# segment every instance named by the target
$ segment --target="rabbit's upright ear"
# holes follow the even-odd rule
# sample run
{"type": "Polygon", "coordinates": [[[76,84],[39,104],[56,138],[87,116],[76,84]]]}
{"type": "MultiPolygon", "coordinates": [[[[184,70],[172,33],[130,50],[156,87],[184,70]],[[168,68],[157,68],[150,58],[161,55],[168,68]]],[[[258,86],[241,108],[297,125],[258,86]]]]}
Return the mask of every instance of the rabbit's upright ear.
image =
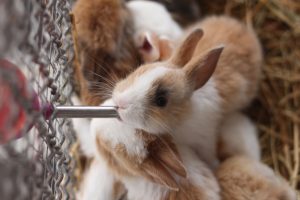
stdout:
{"type": "Polygon", "coordinates": [[[140,53],[142,56],[144,62],[147,63],[154,62],[158,60],[159,60],[160,54],[160,45],[158,36],[154,33],[147,31],[146,31],[138,34],[135,39],[135,44],[138,48],[140,53]]]}
{"type": "Polygon", "coordinates": [[[171,63],[179,67],[183,67],[192,57],[195,49],[199,41],[203,35],[203,31],[200,29],[196,29],[191,33],[189,34],[182,44],[177,47],[173,55],[170,60],[171,63]]]}
{"type": "Polygon", "coordinates": [[[186,64],[183,69],[185,72],[188,80],[192,85],[193,89],[196,90],[203,86],[209,79],[212,75],[215,70],[221,54],[224,48],[224,46],[222,45],[212,49],[205,53],[200,55],[195,55],[195,57],[186,64]]]}
{"type": "Polygon", "coordinates": [[[173,50],[174,50],[174,46],[172,42],[169,39],[161,37],[160,39],[159,37],[159,44],[160,56],[159,61],[163,61],[169,59],[172,54],[173,50]]]}

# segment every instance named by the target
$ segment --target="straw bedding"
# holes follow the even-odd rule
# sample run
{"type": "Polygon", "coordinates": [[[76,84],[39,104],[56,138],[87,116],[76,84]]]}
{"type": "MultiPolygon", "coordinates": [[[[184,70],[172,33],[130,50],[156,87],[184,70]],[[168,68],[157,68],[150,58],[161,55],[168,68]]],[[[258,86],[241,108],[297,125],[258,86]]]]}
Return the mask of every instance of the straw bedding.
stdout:
{"type": "Polygon", "coordinates": [[[261,41],[264,50],[265,62],[263,68],[263,75],[257,100],[253,104],[247,111],[257,124],[260,134],[260,139],[263,155],[263,161],[272,167],[276,172],[284,177],[288,180],[292,187],[300,191],[300,2],[296,0],[270,0],[250,1],[232,0],[230,1],[198,1],[201,7],[202,15],[215,14],[219,14],[224,13],[236,17],[249,23],[252,23],[261,41]]]}

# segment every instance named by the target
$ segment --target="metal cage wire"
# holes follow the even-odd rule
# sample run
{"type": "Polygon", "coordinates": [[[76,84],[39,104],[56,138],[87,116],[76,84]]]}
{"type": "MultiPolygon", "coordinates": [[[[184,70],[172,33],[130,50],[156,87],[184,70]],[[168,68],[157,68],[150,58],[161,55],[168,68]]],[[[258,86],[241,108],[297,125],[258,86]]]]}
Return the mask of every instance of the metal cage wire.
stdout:
{"type": "MultiPolygon", "coordinates": [[[[29,83],[36,91],[41,102],[56,105],[71,105],[70,97],[72,91],[71,82],[72,68],[71,66],[74,55],[71,34],[70,12],[73,0],[3,0],[0,3],[0,58],[4,58],[17,65],[25,75],[29,83]]],[[[74,173],[75,164],[70,157],[70,150],[76,139],[70,121],[66,119],[55,119],[45,120],[40,113],[36,113],[32,116],[35,125],[27,132],[25,127],[21,138],[9,142],[0,146],[0,189],[1,199],[75,199],[73,188],[75,182],[74,173]]],[[[0,74],[3,73],[0,67],[0,74]]],[[[19,96],[15,98],[23,98],[19,96]]]]}

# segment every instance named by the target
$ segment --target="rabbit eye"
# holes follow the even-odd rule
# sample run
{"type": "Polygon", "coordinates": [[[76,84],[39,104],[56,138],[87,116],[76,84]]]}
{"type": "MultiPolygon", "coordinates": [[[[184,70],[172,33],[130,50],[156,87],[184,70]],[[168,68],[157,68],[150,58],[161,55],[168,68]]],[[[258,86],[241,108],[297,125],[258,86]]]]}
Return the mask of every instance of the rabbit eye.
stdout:
{"type": "Polygon", "coordinates": [[[158,88],[156,92],[154,102],[156,106],[161,107],[165,107],[167,105],[168,101],[167,95],[167,91],[162,89],[158,88]]]}
{"type": "Polygon", "coordinates": [[[156,105],[159,107],[165,107],[167,103],[167,98],[163,96],[159,97],[156,99],[156,105]]]}

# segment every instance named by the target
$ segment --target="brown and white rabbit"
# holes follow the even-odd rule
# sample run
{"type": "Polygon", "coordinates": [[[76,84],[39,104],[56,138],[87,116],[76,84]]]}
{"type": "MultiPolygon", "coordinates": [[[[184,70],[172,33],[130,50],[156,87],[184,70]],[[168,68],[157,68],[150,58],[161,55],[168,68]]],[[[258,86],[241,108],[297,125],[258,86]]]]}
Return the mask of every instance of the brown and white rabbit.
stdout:
{"type": "Polygon", "coordinates": [[[112,99],[119,109],[119,113],[123,122],[137,129],[142,129],[151,133],[166,132],[170,133],[178,144],[182,143],[194,148],[199,156],[212,167],[217,165],[216,149],[217,137],[217,128],[220,124],[222,117],[226,114],[242,108],[248,104],[255,95],[259,78],[262,59],[260,46],[254,32],[236,20],[226,17],[210,17],[194,27],[187,39],[179,46],[170,59],[164,62],[158,62],[141,66],[124,80],[118,83],[113,92],[112,99]],[[198,27],[203,28],[204,33],[198,27]],[[222,54],[223,46],[226,46],[222,54]]]}
{"type": "MultiPolygon", "coordinates": [[[[127,195],[128,199],[136,200],[141,199],[149,200],[156,199],[166,200],[179,199],[177,200],[186,199],[196,200],[209,199],[219,199],[219,187],[211,170],[195,155],[193,151],[188,148],[183,146],[179,146],[178,151],[169,134],[160,133],[150,134],[142,130],[138,130],[123,122],[117,119],[93,119],[91,125],[92,134],[94,135],[100,155],[105,158],[108,166],[124,184],[127,189],[127,195]]],[[[108,100],[104,105],[111,105],[114,103],[108,100]]]]}
{"type": "Polygon", "coordinates": [[[171,15],[168,11],[163,4],[157,2],[138,0],[134,0],[127,3],[126,5],[131,13],[132,15],[134,26],[134,36],[135,44],[139,50],[142,56],[144,62],[152,62],[169,58],[175,45],[174,45],[177,40],[182,36],[183,31],[179,25],[173,20],[171,15]]]}
{"type": "MultiPolygon", "coordinates": [[[[196,149],[198,154],[208,163],[213,166],[217,160],[216,155],[216,130],[223,113],[229,112],[239,108],[238,104],[244,105],[248,103],[243,102],[245,96],[251,97],[248,90],[255,92],[257,84],[250,84],[259,72],[261,61],[260,47],[253,32],[234,20],[226,17],[212,17],[203,22],[209,24],[201,28],[207,29],[219,23],[227,22],[221,31],[230,30],[230,34],[220,34],[216,32],[207,36],[203,43],[199,41],[204,33],[198,29],[194,30],[180,46],[170,60],[141,66],[124,80],[118,83],[114,90],[111,103],[116,105],[123,125],[119,129],[117,124],[106,125],[112,120],[93,119],[91,131],[103,142],[98,144],[98,148],[102,149],[102,153],[112,156],[112,150],[117,149],[122,145],[122,151],[114,153],[116,158],[123,152],[147,159],[145,151],[143,140],[135,136],[135,130],[141,129],[154,135],[158,135],[168,132],[176,139],[177,144],[182,143],[196,149]],[[231,76],[221,79],[223,82],[221,86],[217,84],[224,72],[231,71],[231,76]],[[238,35],[242,35],[241,41],[247,40],[249,44],[239,43],[239,41],[230,41],[238,35]],[[219,45],[223,43],[229,47],[220,58],[223,48],[219,45]],[[236,99],[234,103],[227,100],[240,96],[244,98],[236,99]],[[245,71],[251,74],[252,79],[248,79],[249,74],[243,75],[245,71]],[[236,56],[235,60],[226,60],[231,57],[236,56]],[[233,79],[237,85],[230,85],[233,79]],[[218,70],[214,73],[219,59],[218,70]],[[250,82],[245,86],[240,82],[250,82]],[[227,92],[231,95],[218,95],[227,92]],[[244,60],[242,56],[247,56],[248,60],[244,60]],[[218,91],[219,87],[226,91],[218,91]],[[127,133],[127,128],[132,130],[127,133]],[[206,22],[211,20],[211,24],[206,22]],[[209,41],[207,37],[212,37],[209,41]],[[201,48],[206,45],[206,49],[201,48]],[[106,148],[106,153],[103,152],[106,148]]],[[[168,183],[170,188],[174,187],[169,176],[158,176],[168,178],[159,183],[168,183]]]]}
{"type": "Polygon", "coordinates": [[[221,189],[221,193],[222,199],[227,200],[296,200],[296,194],[294,190],[289,187],[286,181],[281,178],[276,176],[273,171],[267,166],[254,159],[243,156],[235,156],[228,159],[222,163],[216,173],[221,189]]]}
{"type": "MultiPolygon", "coordinates": [[[[177,141],[175,142],[187,144],[196,149],[198,154],[208,163],[212,166],[216,160],[216,128],[223,114],[242,107],[250,101],[252,93],[255,93],[255,79],[260,67],[261,58],[259,45],[253,32],[234,20],[224,17],[216,17],[205,20],[202,27],[204,30],[219,26],[219,31],[223,34],[216,32],[204,35],[205,42],[198,42],[202,35],[201,31],[197,30],[192,33],[179,48],[179,49],[169,61],[151,64],[141,67],[133,73],[125,80],[119,83],[116,87],[113,94],[113,99],[119,108],[119,112],[124,124],[128,124],[132,128],[137,129],[141,128],[150,133],[161,133],[168,132],[172,134],[177,141]],[[219,46],[222,43],[229,46],[228,50],[225,50],[220,59],[219,66],[213,76],[210,78],[214,71],[223,48],[219,46]],[[232,39],[240,36],[239,42],[232,39]],[[230,33],[225,34],[223,33],[230,30],[230,33]],[[201,49],[204,45],[207,49],[201,49]],[[249,84],[242,83],[249,81],[249,84]],[[248,94],[249,99],[245,98],[248,94]],[[254,84],[250,83],[254,80],[254,84]]],[[[138,152],[138,145],[134,143],[133,150],[138,152]]],[[[123,138],[125,142],[129,141],[131,145],[130,136],[129,139],[123,138]]],[[[99,124],[95,118],[93,124],[99,124]]],[[[113,137],[112,141],[119,141],[113,137]]]]}
{"type": "Polygon", "coordinates": [[[134,29],[131,15],[123,1],[119,0],[78,0],[72,10],[74,18],[74,27],[75,42],[78,46],[78,55],[77,59],[78,63],[75,63],[75,84],[77,84],[77,92],[81,100],[84,105],[98,105],[108,98],[115,83],[120,79],[125,77],[140,64],[141,60],[137,49],[135,46],[133,38],[134,29]]]}
{"type": "Polygon", "coordinates": [[[219,150],[222,159],[226,159],[220,165],[216,172],[217,177],[221,188],[221,197],[225,200],[296,200],[295,192],[292,190],[284,180],[276,176],[270,168],[260,162],[260,148],[257,136],[257,130],[254,124],[244,115],[240,113],[233,113],[226,118],[220,130],[221,147],[219,150]]]}

